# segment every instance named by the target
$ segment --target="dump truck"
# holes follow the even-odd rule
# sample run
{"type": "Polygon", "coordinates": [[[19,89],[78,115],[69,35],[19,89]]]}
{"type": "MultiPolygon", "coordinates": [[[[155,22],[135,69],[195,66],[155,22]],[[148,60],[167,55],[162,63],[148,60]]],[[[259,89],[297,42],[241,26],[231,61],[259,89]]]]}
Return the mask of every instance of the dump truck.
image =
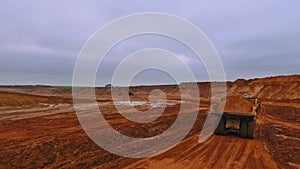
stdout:
{"type": "Polygon", "coordinates": [[[259,104],[256,98],[249,98],[248,96],[238,97],[234,96],[230,96],[225,99],[222,99],[213,111],[213,115],[214,114],[220,117],[221,115],[221,119],[216,129],[215,130],[215,134],[218,135],[225,135],[229,133],[238,133],[240,137],[253,139],[255,138],[256,122],[257,114],[260,108],[260,102],[259,104]]]}

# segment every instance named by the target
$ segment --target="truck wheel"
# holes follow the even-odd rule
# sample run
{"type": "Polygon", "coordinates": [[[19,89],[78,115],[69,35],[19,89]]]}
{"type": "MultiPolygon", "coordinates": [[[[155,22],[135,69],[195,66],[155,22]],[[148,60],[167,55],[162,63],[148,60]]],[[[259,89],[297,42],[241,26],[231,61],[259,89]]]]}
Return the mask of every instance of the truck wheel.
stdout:
{"type": "Polygon", "coordinates": [[[216,135],[219,135],[220,133],[220,122],[214,132],[216,135]]]}
{"type": "Polygon", "coordinates": [[[255,122],[248,122],[248,138],[254,139],[255,137],[255,129],[256,127],[255,122]]]}
{"type": "Polygon", "coordinates": [[[241,137],[245,138],[249,135],[247,134],[248,132],[247,125],[247,121],[241,121],[240,128],[240,132],[239,133],[241,137]]]}
{"type": "Polygon", "coordinates": [[[224,118],[222,118],[219,124],[220,126],[220,134],[222,135],[226,135],[226,119],[224,118]]]}

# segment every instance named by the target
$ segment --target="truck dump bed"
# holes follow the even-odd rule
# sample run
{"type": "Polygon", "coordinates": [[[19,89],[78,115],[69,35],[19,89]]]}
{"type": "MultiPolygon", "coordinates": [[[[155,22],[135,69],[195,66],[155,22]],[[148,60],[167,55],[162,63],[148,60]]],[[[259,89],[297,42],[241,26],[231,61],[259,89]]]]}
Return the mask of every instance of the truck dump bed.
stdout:
{"type": "Polygon", "coordinates": [[[215,112],[222,112],[225,114],[233,114],[247,116],[255,116],[255,104],[251,103],[251,102],[246,100],[246,99],[240,97],[230,96],[231,97],[227,97],[226,100],[223,100],[220,102],[215,110],[215,112]]]}

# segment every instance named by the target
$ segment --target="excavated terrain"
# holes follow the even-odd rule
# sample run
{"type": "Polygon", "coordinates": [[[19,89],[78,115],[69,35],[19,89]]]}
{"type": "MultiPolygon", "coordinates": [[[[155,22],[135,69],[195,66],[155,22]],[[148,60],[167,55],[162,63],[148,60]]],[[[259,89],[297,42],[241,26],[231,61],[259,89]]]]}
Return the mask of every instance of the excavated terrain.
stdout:
{"type": "MultiPolygon", "coordinates": [[[[200,105],[198,110],[186,110],[185,113],[198,112],[197,120],[188,135],[178,144],[164,153],[151,157],[139,159],[121,157],[104,150],[92,141],[83,130],[77,118],[73,105],[71,90],[57,87],[43,86],[0,86],[0,168],[122,168],[173,168],[177,169],[186,168],[260,168],[271,169],[275,168],[292,169],[300,168],[300,75],[291,75],[249,80],[239,80],[227,83],[227,96],[242,96],[257,97],[262,106],[257,119],[256,139],[244,139],[233,133],[226,136],[219,136],[213,135],[204,143],[198,142],[200,132],[208,114],[211,101],[210,83],[198,83],[200,99],[200,105]]],[[[161,134],[173,124],[178,115],[182,101],[186,101],[193,105],[195,101],[192,97],[186,96],[180,99],[180,91],[178,86],[143,86],[139,87],[132,87],[131,91],[135,94],[130,99],[137,104],[133,106],[142,112],[149,109],[149,93],[155,89],[160,89],[167,95],[168,103],[162,115],[151,123],[136,123],[125,118],[116,110],[108,88],[97,88],[95,93],[99,107],[107,122],[118,132],[128,136],[145,138],[161,134]]],[[[122,102],[124,110],[131,106],[127,102],[122,102]]],[[[82,107],[90,103],[83,98],[82,107]]],[[[87,88],[77,89],[84,94],[87,88]]],[[[191,94],[195,91],[191,89],[191,94]]]]}

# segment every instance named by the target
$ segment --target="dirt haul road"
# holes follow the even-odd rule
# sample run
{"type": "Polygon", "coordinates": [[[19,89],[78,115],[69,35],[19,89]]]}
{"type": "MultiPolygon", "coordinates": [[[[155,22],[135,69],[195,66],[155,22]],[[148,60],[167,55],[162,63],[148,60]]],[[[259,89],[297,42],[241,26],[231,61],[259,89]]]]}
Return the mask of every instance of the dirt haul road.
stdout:
{"type": "MultiPolygon", "coordinates": [[[[251,140],[241,138],[234,134],[226,136],[213,136],[203,144],[198,143],[200,131],[206,119],[209,104],[208,93],[201,94],[202,100],[198,112],[198,117],[190,133],[177,145],[171,149],[159,155],[150,158],[138,159],[125,158],[110,153],[97,146],[85,133],[79,123],[73,108],[70,91],[63,89],[47,87],[30,87],[28,88],[1,88],[0,93],[1,104],[0,109],[0,168],[176,168],[273,168],[293,169],[300,168],[300,102],[297,98],[289,99],[285,98],[262,100],[262,110],[259,114],[258,120],[257,139],[251,140]]],[[[131,122],[120,115],[115,108],[106,89],[100,89],[96,91],[100,109],[108,122],[113,128],[123,134],[139,137],[150,137],[161,133],[172,125],[178,114],[180,107],[180,101],[175,97],[177,88],[173,86],[160,86],[159,88],[168,93],[169,103],[161,117],[151,123],[143,124],[131,122]]],[[[145,95],[155,87],[143,87],[135,89],[133,100],[138,101],[147,101],[145,95]]],[[[142,111],[148,109],[150,105],[137,105],[136,108],[142,111]]],[[[129,105],[124,104],[124,110],[129,105]]],[[[284,85],[288,85],[285,79],[284,85]]]]}
{"type": "Polygon", "coordinates": [[[183,141],[179,144],[173,149],[163,154],[157,156],[153,158],[144,159],[137,162],[125,168],[168,168],[172,169],[189,168],[193,169],[204,168],[229,168],[227,169],[236,168],[278,168],[276,163],[265,147],[263,140],[260,139],[261,131],[261,126],[264,118],[265,108],[263,108],[259,115],[259,119],[257,120],[258,126],[257,134],[259,138],[254,140],[240,138],[236,135],[224,136],[219,136],[213,135],[209,140],[202,144],[198,144],[199,133],[195,134],[183,141]]]}

